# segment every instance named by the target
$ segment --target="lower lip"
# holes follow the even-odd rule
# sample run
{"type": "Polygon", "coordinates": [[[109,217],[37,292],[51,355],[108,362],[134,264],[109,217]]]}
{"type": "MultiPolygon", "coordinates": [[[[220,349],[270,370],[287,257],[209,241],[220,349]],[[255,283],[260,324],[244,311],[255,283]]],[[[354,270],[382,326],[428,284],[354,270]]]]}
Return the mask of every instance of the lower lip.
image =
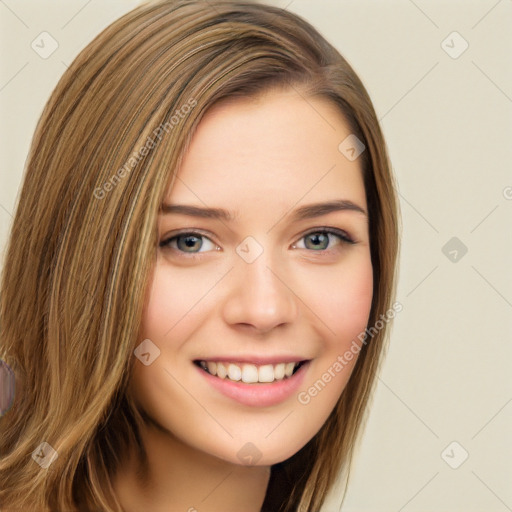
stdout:
{"type": "Polygon", "coordinates": [[[211,375],[201,368],[194,365],[197,370],[217,391],[241,404],[253,407],[267,407],[276,405],[286,400],[295,393],[303,382],[305,374],[308,370],[310,361],[305,363],[290,377],[270,383],[260,383],[248,384],[240,381],[236,382],[226,378],[224,379],[211,375]]]}

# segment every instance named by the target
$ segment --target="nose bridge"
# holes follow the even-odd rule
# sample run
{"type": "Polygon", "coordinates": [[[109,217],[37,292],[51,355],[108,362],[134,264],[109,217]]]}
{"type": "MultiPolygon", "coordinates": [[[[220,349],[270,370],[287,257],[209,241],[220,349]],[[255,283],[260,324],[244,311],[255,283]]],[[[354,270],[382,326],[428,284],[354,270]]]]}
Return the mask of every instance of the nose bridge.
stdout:
{"type": "Polygon", "coordinates": [[[267,331],[278,325],[290,323],[296,318],[298,306],[296,302],[296,298],[284,281],[283,276],[279,275],[281,267],[276,266],[275,260],[269,248],[265,249],[260,244],[256,245],[255,240],[244,240],[237,249],[238,256],[235,260],[235,267],[230,278],[230,291],[224,306],[224,316],[226,321],[231,324],[249,324],[262,331],[267,331]]]}

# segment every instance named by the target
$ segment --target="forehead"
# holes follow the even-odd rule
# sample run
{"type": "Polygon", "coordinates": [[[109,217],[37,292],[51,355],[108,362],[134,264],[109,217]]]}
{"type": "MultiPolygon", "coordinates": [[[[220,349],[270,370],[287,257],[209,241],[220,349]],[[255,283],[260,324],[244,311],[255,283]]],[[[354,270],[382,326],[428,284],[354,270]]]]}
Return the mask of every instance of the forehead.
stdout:
{"type": "Polygon", "coordinates": [[[364,184],[359,159],[350,162],[339,149],[339,144],[351,134],[349,127],[336,105],[323,98],[302,96],[293,89],[265,93],[256,98],[228,100],[215,105],[206,113],[192,139],[176,181],[166,198],[167,203],[183,202],[213,206],[226,207],[242,216],[261,215],[273,216],[278,210],[290,208],[294,204],[342,198],[355,202],[366,208],[364,184]]]}

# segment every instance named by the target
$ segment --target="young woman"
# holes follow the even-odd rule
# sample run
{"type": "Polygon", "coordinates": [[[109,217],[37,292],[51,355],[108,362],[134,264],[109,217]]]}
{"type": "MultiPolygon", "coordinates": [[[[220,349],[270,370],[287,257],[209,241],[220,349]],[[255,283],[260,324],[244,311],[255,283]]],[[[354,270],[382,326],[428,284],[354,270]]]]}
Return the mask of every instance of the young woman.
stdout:
{"type": "Polygon", "coordinates": [[[17,376],[14,406],[0,419],[0,506],[1,510],[74,511],[318,511],[341,470],[347,469],[370,396],[392,312],[398,240],[396,199],[384,142],[372,104],[360,80],[340,54],[305,21],[284,10],[255,3],[220,0],[163,0],[144,4],[107,27],[76,59],[53,92],[36,130],[9,243],[2,279],[0,356],[17,376]]]}

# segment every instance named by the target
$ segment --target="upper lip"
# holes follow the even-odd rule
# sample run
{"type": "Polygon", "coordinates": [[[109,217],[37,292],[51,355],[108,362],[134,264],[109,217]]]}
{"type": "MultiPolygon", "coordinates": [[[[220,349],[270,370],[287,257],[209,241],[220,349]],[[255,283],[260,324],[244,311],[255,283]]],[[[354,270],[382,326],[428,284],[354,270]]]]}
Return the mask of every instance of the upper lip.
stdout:
{"type": "Polygon", "coordinates": [[[215,362],[238,363],[243,363],[259,365],[271,364],[274,365],[281,363],[297,362],[296,363],[309,360],[310,359],[294,355],[280,355],[276,356],[260,355],[243,355],[235,356],[229,355],[231,356],[222,356],[202,357],[193,360],[196,361],[215,362]]]}

